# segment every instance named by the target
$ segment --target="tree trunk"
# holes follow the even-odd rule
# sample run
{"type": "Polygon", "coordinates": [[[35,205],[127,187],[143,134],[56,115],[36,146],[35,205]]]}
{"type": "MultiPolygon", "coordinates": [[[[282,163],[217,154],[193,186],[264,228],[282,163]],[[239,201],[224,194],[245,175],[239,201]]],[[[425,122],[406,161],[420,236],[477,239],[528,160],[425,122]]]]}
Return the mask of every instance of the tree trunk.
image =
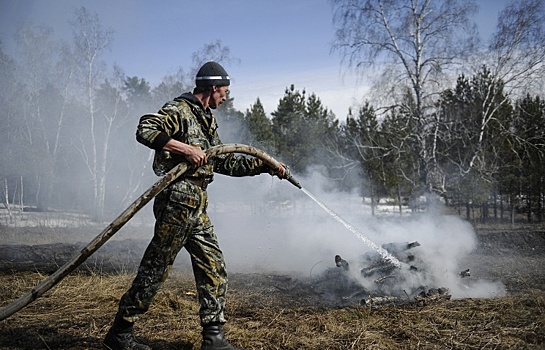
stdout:
{"type": "Polygon", "coordinates": [[[512,196],[511,195],[510,202],[510,207],[511,211],[510,215],[511,223],[513,226],[515,223],[515,203],[512,196]]]}
{"type": "Polygon", "coordinates": [[[402,204],[402,200],[400,184],[398,184],[397,187],[397,194],[399,206],[399,215],[401,216],[403,215],[402,204]]]}
{"type": "Polygon", "coordinates": [[[504,215],[504,197],[502,193],[500,193],[500,220],[503,221],[504,215]]]}
{"type": "Polygon", "coordinates": [[[540,179],[537,194],[537,204],[536,213],[538,222],[543,222],[543,177],[540,177],[540,179]]]}
{"type": "Polygon", "coordinates": [[[21,174],[20,181],[20,196],[19,200],[20,204],[20,213],[22,214],[24,210],[24,190],[23,177],[21,174]]]}
{"type": "Polygon", "coordinates": [[[481,208],[481,220],[484,224],[485,223],[488,221],[488,201],[486,200],[482,203],[481,208]]]}
{"type": "Polygon", "coordinates": [[[528,223],[531,223],[532,221],[532,205],[531,194],[529,193],[528,192],[526,200],[527,212],[527,219],[528,223]]]}
{"type": "Polygon", "coordinates": [[[9,201],[9,194],[8,190],[9,190],[7,177],[5,180],[4,178],[4,205],[8,213],[8,222],[11,223],[13,222],[12,212],[11,207],[9,201]]]}
{"type": "Polygon", "coordinates": [[[494,221],[497,222],[498,218],[498,206],[497,204],[498,194],[496,189],[494,189],[493,198],[493,207],[494,217],[494,221]]]}

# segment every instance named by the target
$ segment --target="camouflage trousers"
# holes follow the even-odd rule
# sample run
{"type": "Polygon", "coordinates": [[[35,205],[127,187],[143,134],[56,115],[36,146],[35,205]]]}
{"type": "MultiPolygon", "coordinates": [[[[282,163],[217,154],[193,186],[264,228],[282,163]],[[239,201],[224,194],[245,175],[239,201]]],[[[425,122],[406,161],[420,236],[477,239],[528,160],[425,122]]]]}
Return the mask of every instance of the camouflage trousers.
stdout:
{"type": "Polygon", "coordinates": [[[225,322],[224,316],[225,296],[227,289],[227,277],[223,254],[219,247],[213,227],[207,214],[208,197],[206,191],[197,186],[184,181],[178,181],[166,189],[157,196],[154,203],[154,213],[156,220],[154,235],[142,258],[137,274],[130,288],[121,298],[117,317],[130,322],[135,322],[139,316],[147,311],[158,290],[166,279],[170,270],[179,251],[184,247],[190,255],[200,304],[199,314],[202,326],[211,322],[225,322]]]}

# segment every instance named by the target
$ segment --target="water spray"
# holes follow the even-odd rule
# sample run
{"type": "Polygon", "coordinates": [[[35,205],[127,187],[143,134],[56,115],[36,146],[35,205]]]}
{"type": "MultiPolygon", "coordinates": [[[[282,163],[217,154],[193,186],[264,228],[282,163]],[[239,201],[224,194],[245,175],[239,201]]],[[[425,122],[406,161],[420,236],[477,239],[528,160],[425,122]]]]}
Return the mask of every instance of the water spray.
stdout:
{"type": "Polygon", "coordinates": [[[387,262],[393,265],[397,268],[401,268],[401,262],[386,250],[373,242],[368,238],[330,209],[322,202],[307,190],[303,188],[299,181],[291,174],[289,167],[285,167],[286,171],[285,170],[284,178],[286,179],[295,186],[302,190],[303,192],[336,220],[342,224],[357,237],[363,241],[367,246],[379,253],[382,258],[387,262]]]}
{"type": "Polygon", "coordinates": [[[305,189],[301,187],[301,189],[303,192],[336,220],[342,224],[357,237],[363,241],[366,245],[377,252],[384,260],[398,268],[401,268],[401,262],[386,250],[376,244],[343,219],[337,214],[326,206],[326,205],[305,189]]]}

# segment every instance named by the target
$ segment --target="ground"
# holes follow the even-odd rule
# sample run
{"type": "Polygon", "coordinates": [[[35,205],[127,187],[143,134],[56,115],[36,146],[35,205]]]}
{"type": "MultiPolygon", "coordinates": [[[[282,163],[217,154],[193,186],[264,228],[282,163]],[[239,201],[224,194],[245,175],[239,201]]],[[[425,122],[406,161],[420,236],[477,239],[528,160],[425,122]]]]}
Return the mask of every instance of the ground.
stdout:
{"type": "MultiPolygon", "coordinates": [[[[488,299],[466,298],[418,304],[387,304],[367,307],[355,299],[350,303],[332,302],[330,294],[326,299],[323,288],[317,288],[316,280],[297,278],[285,275],[232,273],[227,313],[230,320],[226,328],[229,338],[237,345],[251,349],[543,349],[545,345],[545,230],[543,226],[531,225],[523,226],[476,226],[479,244],[466,263],[473,276],[484,276],[504,282],[508,296],[488,299]]],[[[71,274],[45,295],[14,315],[0,322],[0,349],[98,349],[115,311],[118,299],[130,283],[134,270],[146,242],[137,240],[120,240],[101,249],[79,269],[71,274]]],[[[137,325],[138,338],[156,349],[198,349],[200,338],[197,314],[198,308],[191,272],[183,266],[175,269],[148,313],[137,325]]],[[[39,242],[38,235],[42,238],[48,229],[14,229],[0,226],[0,236],[5,244],[0,245],[0,306],[4,306],[28,292],[67,259],[79,247],[76,243],[48,245],[15,244],[16,238],[24,243],[39,242]]]]}

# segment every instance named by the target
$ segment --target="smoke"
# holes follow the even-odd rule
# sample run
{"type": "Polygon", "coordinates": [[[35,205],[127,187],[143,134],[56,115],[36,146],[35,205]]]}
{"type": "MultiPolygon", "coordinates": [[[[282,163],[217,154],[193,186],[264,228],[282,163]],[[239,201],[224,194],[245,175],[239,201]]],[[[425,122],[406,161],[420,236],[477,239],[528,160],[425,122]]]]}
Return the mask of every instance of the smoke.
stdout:
{"type": "MultiPolygon", "coordinates": [[[[210,214],[230,271],[235,272],[273,273],[289,274],[298,277],[316,277],[335,266],[334,256],[338,254],[350,263],[352,279],[370,290],[377,287],[372,278],[364,278],[360,272],[376,253],[359,238],[337,221],[300,190],[289,183],[266,175],[250,178],[233,178],[218,176],[210,188],[210,214]]],[[[327,181],[317,173],[307,178],[299,178],[304,188],[317,197],[332,210],[377,245],[418,241],[421,245],[409,250],[416,258],[410,263],[405,263],[397,273],[395,289],[409,294],[420,287],[433,288],[448,288],[453,298],[480,297],[495,297],[505,295],[505,287],[499,282],[483,280],[472,277],[462,278],[460,272],[469,268],[465,265],[469,255],[477,248],[477,237],[471,225],[457,217],[440,214],[440,207],[428,213],[399,216],[394,207],[390,214],[371,215],[371,209],[357,193],[337,193],[323,190],[329,187],[327,181]],[[417,272],[410,269],[411,264],[418,268],[417,272]]]]}

